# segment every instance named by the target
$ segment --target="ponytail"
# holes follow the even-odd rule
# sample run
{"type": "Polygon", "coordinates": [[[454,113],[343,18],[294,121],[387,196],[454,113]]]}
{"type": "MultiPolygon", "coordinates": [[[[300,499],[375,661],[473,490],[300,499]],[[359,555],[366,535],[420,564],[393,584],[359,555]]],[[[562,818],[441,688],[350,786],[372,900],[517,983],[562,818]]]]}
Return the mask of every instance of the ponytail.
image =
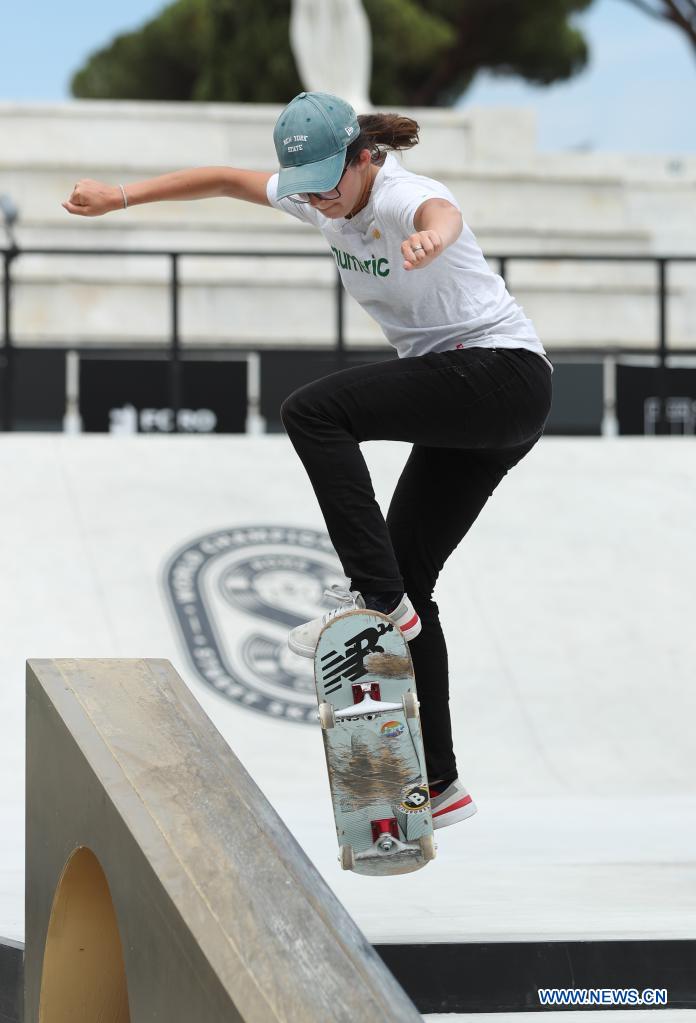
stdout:
{"type": "Polygon", "coordinates": [[[348,164],[364,149],[370,149],[373,163],[381,163],[386,152],[392,150],[404,150],[412,148],[419,142],[419,125],[412,119],[402,115],[390,113],[376,113],[372,114],[359,115],[357,119],[360,127],[360,135],[347,146],[346,159],[348,164]]]}

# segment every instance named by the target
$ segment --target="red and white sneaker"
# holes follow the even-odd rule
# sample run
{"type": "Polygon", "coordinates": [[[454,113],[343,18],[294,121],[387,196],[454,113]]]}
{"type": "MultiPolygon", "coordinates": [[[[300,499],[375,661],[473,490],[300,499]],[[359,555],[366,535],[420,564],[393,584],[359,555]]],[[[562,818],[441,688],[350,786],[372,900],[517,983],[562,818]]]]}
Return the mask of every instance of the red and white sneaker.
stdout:
{"type": "MultiPolygon", "coordinates": [[[[288,633],[288,646],[296,654],[313,658],[316,650],[319,635],[325,625],[334,618],[353,610],[366,609],[365,601],[359,590],[352,591],[338,583],[323,591],[324,595],[339,602],[339,606],[305,624],[297,627],[288,633]]],[[[421,632],[422,627],[420,619],[407,594],[404,593],[397,607],[386,615],[400,628],[405,639],[410,642],[421,632]]]]}
{"type": "Polygon", "coordinates": [[[433,825],[434,829],[442,828],[471,817],[477,812],[477,808],[472,798],[458,778],[456,779],[445,788],[441,790],[439,785],[431,786],[430,790],[433,825]]]}

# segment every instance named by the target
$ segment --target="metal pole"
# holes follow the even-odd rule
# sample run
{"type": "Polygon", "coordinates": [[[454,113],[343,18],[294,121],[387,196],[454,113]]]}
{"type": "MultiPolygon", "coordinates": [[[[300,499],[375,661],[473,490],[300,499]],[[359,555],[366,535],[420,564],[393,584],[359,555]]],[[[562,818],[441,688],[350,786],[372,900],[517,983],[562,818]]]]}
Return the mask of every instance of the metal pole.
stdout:
{"type": "Polygon", "coordinates": [[[4,251],[3,321],[3,351],[0,363],[3,369],[2,408],[2,431],[12,431],[14,422],[13,410],[14,398],[14,372],[15,366],[11,319],[12,291],[11,263],[18,254],[18,248],[13,244],[9,249],[4,251]]]}
{"type": "Polygon", "coordinates": [[[261,414],[261,358],[259,352],[252,352],[247,354],[247,412],[245,428],[247,434],[256,435],[265,433],[266,423],[261,414]]]}
{"type": "Polygon", "coordinates": [[[603,360],[603,417],[601,427],[601,434],[606,437],[614,437],[619,435],[619,426],[617,414],[616,369],[616,358],[612,355],[606,355],[603,360]]]}
{"type": "Polygon", "coordinates": [[[63,433],[76,434],[82,432],[82,422],[79,407],[79,385],[80,357],[77,351],[71,350],[66,353],[66,399],[65,412],[63,420],[63,433]]]}
{"type": "Polygon", "coordinates": [[[179,433],[179,414],[181,403],[181,370],[179,324],[179,253],[170,253],[171,265],[171,338],[169,376],[169,403],[172,413],[172,432],[179,433]]]}
{"type": "Polygon", "coordinates": [[[667,370],[667,259],[658,257],[659,309],[658,394],[659,398],[659,417],[656,426],[656,434],[665,436],[669,431],[667,416],[668,377],[667,370]]]}

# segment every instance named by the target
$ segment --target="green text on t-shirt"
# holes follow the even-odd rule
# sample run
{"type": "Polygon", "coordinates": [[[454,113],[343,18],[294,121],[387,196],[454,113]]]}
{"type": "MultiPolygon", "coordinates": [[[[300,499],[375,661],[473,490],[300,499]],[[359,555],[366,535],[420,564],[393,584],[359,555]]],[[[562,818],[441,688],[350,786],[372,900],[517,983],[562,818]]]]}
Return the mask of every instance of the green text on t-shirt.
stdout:
{"type": "Polygon", "coordinates": [[[359,272],[371,274],[375,276],[386,277],[390,272],[388,259],[384,258],[377,259],[373,253],[371,259],[363,261],[348,253],[331,246],[333,252],[338,266],[344,269],[349,269],[359,272]]]}

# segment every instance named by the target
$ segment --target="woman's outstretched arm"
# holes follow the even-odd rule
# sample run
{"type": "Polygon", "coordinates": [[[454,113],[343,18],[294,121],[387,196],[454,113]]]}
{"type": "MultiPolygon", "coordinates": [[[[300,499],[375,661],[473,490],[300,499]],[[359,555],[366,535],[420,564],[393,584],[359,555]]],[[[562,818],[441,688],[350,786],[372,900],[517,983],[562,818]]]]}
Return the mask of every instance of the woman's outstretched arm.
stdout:
{"type": "MultiPolygon", "coordinates": [[[[123,185],[128,206],[160,201],[189,200],[217,197],[230,197],[269,206],[266,192],[266,185],[272,174],[268,172],[251,171],[226,167],[202,167],[176,171],[139,182],[123,185]]],[[[124,208],[124,193],[119,185],[112,185],[90,179],[81,179],[75,186],[69,198],[61,205],[71,214],[86,216],[97,216],[124,208]]]]}

